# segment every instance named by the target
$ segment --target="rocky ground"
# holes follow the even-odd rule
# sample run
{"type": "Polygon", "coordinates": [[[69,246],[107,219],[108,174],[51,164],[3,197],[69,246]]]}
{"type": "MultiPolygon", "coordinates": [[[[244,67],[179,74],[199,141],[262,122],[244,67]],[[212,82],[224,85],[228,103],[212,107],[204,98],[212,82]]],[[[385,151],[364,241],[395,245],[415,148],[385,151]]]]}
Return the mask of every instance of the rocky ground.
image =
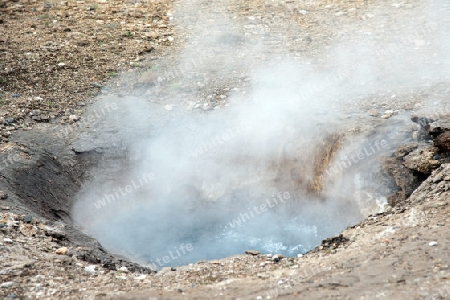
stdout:
{"type": "MultiPolygon", "coordinates": [[[[0,295],[5,298],[83,298],[165,299],[188,298],[208,299],[214,297],[249,299],[297,298],[302,299],[450,299],[449,215],[450,181],[448,116],[428,105],[429,94],[437,98],[435,107],[447,107],[449,82],[420,82],[415,90],[396,95],[388,88],[383,94],[373,94],[363,99],[348,98],[344,117],[352,131],[363,131],[389,122],[394,115],[413,116],[413,121],[401,128],[410,139],[384,160],[384,169],[395,181],[398,192],[389,199],[391,206],[383,213],[372,215],[362,222],[325,241],[314,250],[300,257],[284,258],[275,254],[245,253],[215,261],[204,261],[176,268],[165,268],[157,273],[106,252],[96,241],[80,233],[70,220],[70,200],[82,183],[84,171],[97,156],[93,146],[81,150],[71,144],[72,136],[89,129],[89,123],[83,123],[84,112],[99,94],[113,94],[120,98],[129,94],[146,96],[171,111],[173,107],[208,110],[226,107],[229,94],[234,91],[243,95],[251,89],[248,73],[251,67],[267,60],[267,56],[288,53],[295,57],[307,57],[322,66],[333,65],[322,54],[331,48],[336,40],[349,45],[363,36],[392,39],[378,23],[408,25],[397,20],[420,19],[427,28],[424,4],[414,1],[396,3],[388,1],[322,1],[299,3],[295,1],[221,1],[222,6],[237,22],[238,30],[226,31],[218,42],[208,43],[208,31],[201,26],[193,38],[191,28],[211,22],[222,13],[206,1],[187,2],[155,1],[0,1],[0,112],[2,173],[0,199],[0,295]],[[202,75],[197,68],[176,68],[188,43],[187,56],[197,49],[205,50],[193,58],[193,65],[201,65],[202,75]],[[195,20],[177,13],[193,7],[202,12],[195,20]],[[67,138],[61,138],[59,123],[77,129],[67,138]],[[219,63],[231,66],[222,72],[205,66],[219,63]],[[260,45],[266,49],[259,57],[247,49],[260,45]],[[238,60],[228,59],[236,53],[243,54],[238,60]]],[[[415,34],[413,40],[396,42],[401,47],[419,47],[433,42],[431,28],[415,34]]],[[[379,59],[396,59],[393,51],[379,48],[377,53],[379,59]]]]}
{"type": "Polygon", "coordinates": [[[171,44],[173,32],[170,27],[167,12],[170,7],[170,2],[158,1],[131,3],[124,1],[87,1],[1,1],[0,6],[0,46],[1,58],[0,88],[2,138],[6,141],[12,130],[29,129],[36,123],[51,122],[71,123],[79,119],[85,106],[89,104],[108,80],[117,76],[119,72],[138,65],[144,56],[171,44]]]}

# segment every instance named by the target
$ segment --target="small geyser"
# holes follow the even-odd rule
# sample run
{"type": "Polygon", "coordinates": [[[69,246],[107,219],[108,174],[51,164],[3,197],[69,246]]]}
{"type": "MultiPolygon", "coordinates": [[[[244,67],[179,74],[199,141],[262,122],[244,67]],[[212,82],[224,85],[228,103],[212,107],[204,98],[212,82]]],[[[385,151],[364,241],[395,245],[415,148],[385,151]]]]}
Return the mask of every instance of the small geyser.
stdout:
{"type": "MultiPolygon", "coordinates": [[[[428,23],[427,14],[420,11],[421,28],[427,29],[414,35],[437,43],[433,49],[426,48],[427,43],[402,40],[394,53],[377,51],[386,46],[383,41],[396,41],[398,36],[408,36],[415,24],[416,18],[398,30],[389,30],[390,23],[382,24],[384,35],[378,39],[374,34],[348,33],[348,39],[355,41],[353,45],[332,45],[319,57],[293,57],[288,53],[282,54],[263,42],[271,33],[265,34],[260,42],[241,33],[242,28],[220,6],[201,1],[179,1],[174,19],[178,29],[188,37],[184,49],[176,56],[149,63],[165,67],[149,70],[157,80],[122,98],[111,95],[100,98],[91,110],[113,103],[117,109],[91,124],[73,145],[103,152],[103,156],[78,195],[73,210],[73,218],[84,230],[98,239],[108,250],[126,255],[136,261],[158,268],[223,257],[252,249],[267,253],[298,254],[310,250],[322,240],[361,220],[365,215],[381,210],[391,187],[380,172],[378,158],[409,137],[399,131],[407,118],[401,108],[388,120],[369,117],[368,108],[408,95],[422,86],[440,82],[446,75],[448,43],[435,29],[448,28],[447,16],[437,17],[430,12],[433,22],[442,22],[439,26],[428,23]],[[436,60],[432,65],[427,61],[431,57],[436,60]],[[179,71],[178,66],[190,66],[179,71]]],[[[128,72],[122,78],[133,80],[128,72]]],[[[280,40],[280,47],[289,40],[280,40]]]]}

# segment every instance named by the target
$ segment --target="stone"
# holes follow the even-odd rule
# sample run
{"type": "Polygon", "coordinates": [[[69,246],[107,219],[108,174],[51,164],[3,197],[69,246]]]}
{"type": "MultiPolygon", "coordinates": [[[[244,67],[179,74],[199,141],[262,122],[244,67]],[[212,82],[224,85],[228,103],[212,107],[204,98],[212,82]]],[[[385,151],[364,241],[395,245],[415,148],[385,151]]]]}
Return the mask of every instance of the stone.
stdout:
{"type": "Polygon", "coordinates": [[[80,119],[79,118],[77,115],[70,115],[69,118],[69,122],[74,122],[80,119]]]}
{"type": "Polygon", "coordinates": [[[58,249],[55,251],[55,254],[61,255],[65,255],[68,249],[66,248],[68,247],[62,247],[58,249]]]}
{"type": "Polygon", "coordinates": [[[130,271],[126,268],[128,267],[123,266],[121,267],[120,267],[118,271],[125,273],[128,273],[130,271]]]}
{"type": "Polygon", "coordinates": [[[62,239],[66,238],[66,233],[63,231],[57,228],[54,228],[47,226],[44,229],[44,231],[47,236],[51,236],[57,239],[62,239]]]}
{"type": "Polygon", "coordinates": [[[29,214],[29,215],[24,216],[23,221],[25,223],[31,223],[33,219],[32,215],[29,214]]]}
{"type": "Polygon", "coordinates": [[[404,166],[412,170],[425,174],[431,174],[431,172],[440,166],[440,162],[434,159],[434,156],[437,151],[434,147],[429,147],[423,148],[421,147],[414,150],[405,156],[404,157],[404,166]]]}
{"type": "Polygon", "coordinates": [[[6,192],[2,191],[0,191],[0,199],[3,200],[7,199],[8,196],[6,192]]]}
{"type": "Polygon", "coordinates": [[[0,288],[9,288],[14,286],[14,282],[10,281],[6,282],[0,284],[0,288]]]}
{"type": "Polygon", "coordinates": [[[434,141],[434,143],[441,151],[445,152],[449,152],[450,150],[450,131],[445,131],[437,136],[434,141]]]}
{"type": "Polygon", "coordinates": [[[31,224],[25,223],[21,224],[20,225],[19,230],[23,235],[31,237],[36,235],[37,233],[37,227],[31,224]]]}
{"type": "Polygon", "coordinates": [[[371,109],[369,112],[369,115],[375,117],[379,116],[379,112],[375,109],[371,109]]]}
{"type": "Polygon", "coordinates": [[[388,283],[400,283],[405,281],[404,275],[392,275],[388,277],[388,283]]]}
{"type": "Polygon", "coordinates": [[[92,82],[91,85],[98,88],[102,88],[103,87],[100,83],[96,82],[92,82]]]}
{"type": "Polygon", "coordinates": [[[28,114],[31,116],[38,116],[42,113],[41,112],[38,108],[37,110],[33,110],[28,114]]]}
{"type": "Polygon", "coordinates": [[[383,119],[388,119],[392,117],[394,113],[394,111],[392,110],[386,110],[382,116],[380,117],[383,119]]]}
{"type": "Polygon", "coordinates": [[[433,241],[429,243],[429,246],[434,247],[432,246],[437,246],[437,242],[435,241],[433,241]]]}
{"type": "Polygon", "coordinates": [[[84,269],[84,271],[89,273],[94,274],[96,271],[96,266],[94,265],[88,265],[90,266],[86,266],[84,269]]]}
{"type": "Polygon", "coordinates": [[[202,107],[203,110],[206,111],[213,110],[213,107],[208,103],[204,103],[202,107]]]}
{"type": "Polygon", "coordinates": [[[256,250],[247,250],[246,249],[245,254],[252,255],[256,255],[260,254],[260,252],[256,250]]]}
{"type": "Polygon", "coordinates": [[[13,117],[9,117],[5,119],[5,125],[8,125],[15,122],[15,119],[13,117]]]}

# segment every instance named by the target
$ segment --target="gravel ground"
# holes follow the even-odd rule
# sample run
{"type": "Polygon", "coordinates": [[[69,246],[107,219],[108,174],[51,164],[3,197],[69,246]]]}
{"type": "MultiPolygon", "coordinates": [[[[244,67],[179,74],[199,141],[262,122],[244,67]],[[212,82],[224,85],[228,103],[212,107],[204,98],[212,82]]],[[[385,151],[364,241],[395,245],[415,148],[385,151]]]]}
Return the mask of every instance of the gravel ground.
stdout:
{"type": "Polygon", "coordinates": [[[128,69],[134,64],[138,65],[143,56],[171,45],[170,39],[173,34],[167,15],[171,3],[167,1],[135,2],[123,1],[0,1],[0,8],[0,122],[2,130],[2,138],[5,142],[13,129],[30,129],[36,122],[72,122],[77,120],[81,115],[85,106],[91,103],[102,87],[108,80],[118,75],[120,71],[128,69]]]}
{"type": "MultiPolygon", "coordinates": [[[[434,42],[435,28],[430,30],[423,2],[416,1],[305,1],[219,1],[236,22],[225,30],[218,41],[211,42],[208,29],[221,17],[221,10],[207,1],[186,1],[173,3],[169,1],[78,1],[44,2],[0,0],[0,122],[2,142],[6,142],[14,131],[24,129],[36,131],[46,125],[76,123],[98,94],[114,94],[120,98],[131,94],[144,96],[154,102],[182,108],[209,110],[227,106],[230,92],[246,94],[252,89],[249,79],[251,69],[267,61],[269,57],[288,54],[295,58],[309,58],[313,70],[331,68],[336,61],[325,55],[338,40],[340,45],[352,44],[369,35],[373,41],[386,40],[400,47],[423,47],[434,42]],[[423,25],[413,40],[397,41],[395,31],[401,32],[411,19],[423,25]],[[183,59],[201,49],[194,57],[194,68],[177,69],[183,59]],[[176,12],[197,11],[195,19],[176,12]],[[264,47],[264,54],[255,55],[254,47],[264,47]],[[222,71],[210,66],[216,64],[226,66],[222,71]]],[[[258,254],[241,254],[215,261],[201,262],[172,270],[168,267],[155,274],[132,272],[121,264],[109,269],[80,255],[85,249],[73,245],[53,231],[64,232],[64,225],[37,218],[30,221],[23,215],[10,213],[0,199],[0,296],[7,298],[61,298],[73,299],[120,298],[126,299],[147,298],[173,299],[180,298],[272,299],[278,297],[305,299],[450,299],[448,200],[449,165],[443,165],[430,176],[406,202],[381,214],[371,216],[361,223],[350,228],[302,257],[283,258],[258,254]]],[[[401,94],[394,94],[390,80],[401,90],[402,82],[394,79],[397,74],[388,69],[383,93],[372,93],[362,99],[348,98],[344,113],[350,131],[365,130],[398,114],[431,113],[448,102],[449,81],[418,80],[415,90],[405,83],[401,94]],[[435,106],[426,105],[431,97],[435,106]]],[[[385,43],[375,44],[375,63],[380,59],[395,64],[395,50],[386,50],[385,43]]],[[[355,61],[363,60],[356,50],[355,61]]],[[[424,56],[433,64],[432,56],[424,56]]]]}

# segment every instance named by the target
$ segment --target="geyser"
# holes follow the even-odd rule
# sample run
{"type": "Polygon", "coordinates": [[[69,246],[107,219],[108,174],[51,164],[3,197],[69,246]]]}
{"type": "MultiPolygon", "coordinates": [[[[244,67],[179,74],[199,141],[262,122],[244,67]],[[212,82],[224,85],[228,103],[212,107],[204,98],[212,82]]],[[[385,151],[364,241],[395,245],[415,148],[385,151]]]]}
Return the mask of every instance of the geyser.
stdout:
{"type": "MultiPolygon", "coordinates": [[[[430,29],[425,37],[442,41],[433,51],[440,64],[417,63],[423,57],[430,57],[428,49],[419,47],[419,51],[412,51],[408,45],[401,44],[388,69],[383,63],[386,55],[376,55],[377,49],[386,45],[369,35],[368,40],[358,39],[357,45],[332,46],[323,57],[297,58],[275,52],[263,42],[248,41],[240,31],[241,27],[217,6],[199,1],[183,1],[176,5],[175,21],[180,31],[188,30],[191,38],[176,58],[170,56],[165,60],[151,61],[152,66],[165,66],[150,71],[157,80],[125,97],[105,96],[99,99],[93,109],[114,103],[119,108],[100,120],[96,120],[75,144],[83,145],[104,153],[99,165],[90,171],[91,180],[87,181],[80,192],[73,210],[74,220],[108,249],[157,268],[222,257],[254,249],[262,252],[295,255],[310,250],[324,239],[361,220],[365,215],[381,210],[390,191],[389,184],[381,180],[378,158],[411,137],[399,130],[409,117],[400,111],[395,117],[392,111],[388,120],[371,118],[367,113],[369,107],[384,100],[386,91],[398,98],[408,94],[424,82],[416,74],[434,74],[433,82],[441,81],[449,59],[436,53],[448,53],[448,44],[430,29]],[[196,63],[175,78],[162,76],[193,59],[196,63]],[[201,4],[206,10],[191,9],[201,4]],[[355,57],[365,58],[355,65],[355,57]],[[342,163],[354,157],[355,163],[342,163]]],[[[383,37],[387,40],[409,34],[408,26],[383,37]]]]}

